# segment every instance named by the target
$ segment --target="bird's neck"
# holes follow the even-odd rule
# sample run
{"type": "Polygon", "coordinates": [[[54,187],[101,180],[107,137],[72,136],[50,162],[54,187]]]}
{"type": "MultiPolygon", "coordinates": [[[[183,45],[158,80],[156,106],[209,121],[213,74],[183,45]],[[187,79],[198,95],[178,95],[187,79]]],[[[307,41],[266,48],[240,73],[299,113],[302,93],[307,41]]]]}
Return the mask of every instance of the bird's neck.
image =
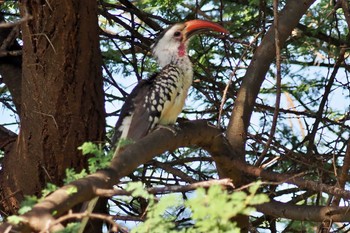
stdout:
{"type": "Polygon", "coordinates": [[[190,75],[192,78],[192,64],[188,56],[186,51],[177,51],[173,53],[164,53],[164,55],[157,56],[156,58],[158,63],[162,68],[168,65],[171,65],[176,66],[181,70],[182,70],[184,75],[186,76],[190,75]],[[179,53],[181,53],[184,52],[185,54],[181,56],[179,56],[179,53]]]}
{"type": "Polygon", "coordinates": [[[178,66],[189,64],[191,65],[191,62],[187,54],[187,44],[185,43],[181,43],[178,47],[168,46],[170,47],[163,46],[163,49],[154,49],[153,54],[158,63],[162,68],[170,64],[175,65],[180,65],[178,66]]]}
{"type": "Polygon", "coordinates": [[[184,79],[185,85],[186,86],[192,85],[191,84],[193,75],[192,64],[187,54],[187,45],[186,43],[182,43],[178,46],[171,46],[165,47],[167,46],[162,46],[163,49],[157,49],[157,48],[153,50],[153,55],[157,61],[158,63],[162,68],[168,65],[172,65],[177,67],[181,72],[182,79],[184,79]]]}
{"type": "Polygon", "coordinates": [[[185,78],[190,80],[191,84],[192,83],[193,71],[192,64],[188,56],[186,55],[187,56],[183,56],[179,57],[176,59],[171,63],[170,64],[177,66],[182,72],[185,78]]]}

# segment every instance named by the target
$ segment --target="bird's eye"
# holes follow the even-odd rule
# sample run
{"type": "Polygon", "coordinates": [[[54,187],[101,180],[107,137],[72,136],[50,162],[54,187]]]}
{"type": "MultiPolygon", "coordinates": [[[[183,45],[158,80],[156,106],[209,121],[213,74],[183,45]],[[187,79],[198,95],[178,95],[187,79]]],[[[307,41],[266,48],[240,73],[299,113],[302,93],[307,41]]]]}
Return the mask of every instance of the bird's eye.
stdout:
{"type": "Polygon", "coordinates": [[[181,34],[181,32],[180,31],[176,31],[174,34],[175,37],[179,37],[181,34]]]}

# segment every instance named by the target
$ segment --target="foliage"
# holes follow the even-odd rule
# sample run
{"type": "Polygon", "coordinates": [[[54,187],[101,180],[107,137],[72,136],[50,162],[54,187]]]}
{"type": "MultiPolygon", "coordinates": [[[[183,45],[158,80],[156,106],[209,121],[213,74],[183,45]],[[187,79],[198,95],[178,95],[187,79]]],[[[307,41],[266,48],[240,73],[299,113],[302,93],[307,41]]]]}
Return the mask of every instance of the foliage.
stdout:
{"type": "Polygon", "coordinates": [[[89,166],[88,166],[90,174],[91,173],[93,173],[100,169],[106,168],[109,164],[112,156],[111,153],[106,154],[103,150],[102,145],[97,145],[91,142],[86,142],[81,146],[77,148],[82,151],[83,155],[93,154],[94,156],[88,158],[88,162],[89,166]]]}
{"type": "Polygon", "coordinates": [[[27,196],[29,195],[25,196],[25,200],[21,203],[21,207],[18,212],[19,214],[23,214],[31,210],[32,206],[33,206],[38,202],[38,198],[35,196],[27,196]]]}
{"type": "Polygon", "coordinates": [[[43,198],[47,196],[52,192],[56,190],[57,190],[58,187],[54,184],[50,183],[47,183],[46,188],[42,190],[42,196],[41,194],[42,198],[43,198]]]}
{"type": "Polygon", "coordinates": [[[223,191],[220,186],[213,186],[206,191],[206,190],[202,188],[197,190],[196,194],[196,198],[189,199],[186,204],[193,211],[192,218],[195,222],[195,230],[198,232],[239,232],[239,230],[234,222],[231,221],[231,218],[237,216],[238,214],[249,215],[256,210],[251,206],[268,202],[269,199],[267,195],[263,194],[256,194],[261,182],[257,182],[248,189],[249,195],[243,191],[234,192],[230,195],[227,191],[223,191]]]}
{"type": "MultiPolygon", "coordinates": [[[[33,206],[38,203],[39,199],[35,196],[31,195],[33,196],[26,195],[24,200],[21,203],[20,209],[18,210],[18,214],[24,214],[32,209],[33,206]]],[[[8,217],[7,216],[7,221],[12,224],[16,225],[25,220],[20,216],[16,215],[12,215],[8,217]]],[[[41,192],[46,193],[45,189],[41,192]]]]}
{"type": "Polygon", "coordinates": [[[149,202],[146,221],[135,228],[134,227],[131,232],[184,232],[190,233],[199,232],[239,232],[239,228],[231,219],[239,214],[249,215],[256,209],[252,206],[260,204],[270,201],[266,194],[257,194],[257,191],[261,184],[260,182],[253,183],[248,190],[249,195],[243,191],[230,192],[223,190],[221,186],[214,185],[207,189],[201,188],[197,189],[191,198],[187,200],[181,199],[179,195],[173,194],[163,196],[159,199],[150,194],[143,188],[143,184],[139,182],[135,183],[128,183],[126,190],[132,192],[132,196],[146,198],[149,202]],[[175,225],[176,219],[176,212],[184,205],[191,214],[191,220],[194,224],[190,227],[180,227],[175,225]]]}
{"type": "Polygon", "coordinates": [[[169,195],[161,198],[156,204],[151,201],[149,207],[147,214],[147,220],[143,223],[142,223],[130,231],[134,233],[139,232],[153,232],[157,233],[166,232],[173,232],[175,225],[174,221],[176,217],[172,215],[173,211],[170,209],[176,209],[178,204],[180,204],[177,196],[174,193],[173,195],[169,195]]]}
{"type": "MultiPolygon", "coordinates": [[[[101,148],[97,145],[90,142],[86,142],[82,145],[78,149],[82,150],[83,155],[92,154],[95,156],[88,159],[89,167],[90,171],[92,170],[94,173],[97,169],[101,169],[106,167],[110,161],[110,157],[106,156],[101,148]]],[[[47,183],[45,188],[41,191],[41,198],[34,196],[25,196],[25,200],[21,202],[21,207],[18,211],[19,214],[23,214],[31,210],[33,206],[39,202],[47,196],[58,188],[55,184],[47,183]]],[[[88,174],[84,168],[78,173],[72,168],[66,168],[66,177],[63,182],[66,184],[72,183],[71,182],[84,177],[88,175],[88,174]]],[[[10,216],[6,219],[13,224],[17,224],[22,221],[22,217],[15,215],[10,216]]],[[[78,229],[77,224],[68,224],[63,232],[75,232],[74,229],[78,229]]],[[[66,191],[69,194],[73,194],[77,192],[77,188],[74,186],[69,186],[66,191]]]]}
{"type": "Polygon", "coordinates": [[[16,225],[24,221],[23,217],[15,215],[11,215],[13,216],[9,216],[7,219],[8,222],[14,225],[16,225]]]}
{"type": "Polygon", "coordinates": [[[80,225],[80,223],[72,222],[74,223],[68,223],[66,227],[63,229],[56,232],[54,233],[73,233],[78,232],[80,225]]]}
{"type": "MultiPolygon", "coordinates": [[[[19,211],[18,209],[18,214],[23,214],[31,210],[33,206],[39,202],[49,194],[57,189],[57,186],[51,183],[47,183],[46,188],[43,189],[42,192],[41,198],[39,198],[33,195],[26,195],[24,200],[21,203],[19,211]]],[[[20,220],[14,216],[16,215],[13,215],[13,218],[8,219],[8,221],[11,221],[16,220],[14,221],[20,220]]]]}
{"type": "Polygon", "coordinates": [[[64,179],[64,183],[67,184],[71,182],[84,177],[88,175],[88,174],[85,169],[83,169],[78,173],[73,169],[75,168],[67,168],[66,171],[66,178],[64,179]]]}

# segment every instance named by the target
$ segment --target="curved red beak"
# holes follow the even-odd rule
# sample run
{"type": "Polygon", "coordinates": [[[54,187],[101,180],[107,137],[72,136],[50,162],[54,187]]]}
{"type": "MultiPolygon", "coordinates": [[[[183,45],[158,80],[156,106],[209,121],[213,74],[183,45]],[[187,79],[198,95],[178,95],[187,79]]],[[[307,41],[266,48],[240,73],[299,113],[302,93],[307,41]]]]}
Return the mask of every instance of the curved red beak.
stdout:
{"type": "Polygon", "coordinates": [[[201,20],[191,20],[184,23],[185,25],[185,40],[187,40],[191,38],[193,36],[201,33],[210,31],[214,31],[226,34],[229,34],[229,31],[224,28],[218,24],[209,21],[201,20]]]}

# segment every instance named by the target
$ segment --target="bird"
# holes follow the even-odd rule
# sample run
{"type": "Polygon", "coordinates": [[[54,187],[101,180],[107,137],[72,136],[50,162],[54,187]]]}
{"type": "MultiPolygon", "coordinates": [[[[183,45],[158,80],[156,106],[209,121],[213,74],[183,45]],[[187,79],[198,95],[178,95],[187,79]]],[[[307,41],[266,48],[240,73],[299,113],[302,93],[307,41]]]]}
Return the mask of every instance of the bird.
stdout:
{"type": "MultiPolygon", "coordinates": [[[[115,149],[113,157],[117,156],[130,142],[136,142],[147,135],[159,125],[166,126],[174,124],[182,110],[190,87],[193,79],[193,69],[192,64],[188,55],[188,47],[190,39],[195,35],[210,31],[215,31],[221,33],[230,34],[225,28],[216,23],[204,20],[195,19],[181,23],[174,24],[161,32],[151,48],[152,55],[162,69],[148,78],[140,81],[127,97],[121,109],[119,118],[116,124],[114,134],[111,140],[111,146],[115,149]]],[[[85,203],[82,209],[89,213],[91,213],[97,202],[98,196],[90,201],[85,203]]],[[[82,219],[78,233],[82,233],[88,221],[88,216],[82,219]]]]}
{"type": "Polygon", "coordinates": [[[225,28],[216,23],[209,21],[196,19],[181,23],[177,23],[162,31],[151,48],[152,55],[162,69],[148,78],[140,81],[127,97],[124,104],[121,109],[120,115],[115,127],[114,135],[111,141],[112,146],[118,144],[114,154],[119,153],[119,148],[139,140],[155,129],[158,125],[162,126],[173,125],[176,121],[184,106],[187,95],[193,79],[193,67],[188,54],[188,47],[190,39],[195,35],[210,31],[215,31],[221,33],[230,34],[225,28]]]}

